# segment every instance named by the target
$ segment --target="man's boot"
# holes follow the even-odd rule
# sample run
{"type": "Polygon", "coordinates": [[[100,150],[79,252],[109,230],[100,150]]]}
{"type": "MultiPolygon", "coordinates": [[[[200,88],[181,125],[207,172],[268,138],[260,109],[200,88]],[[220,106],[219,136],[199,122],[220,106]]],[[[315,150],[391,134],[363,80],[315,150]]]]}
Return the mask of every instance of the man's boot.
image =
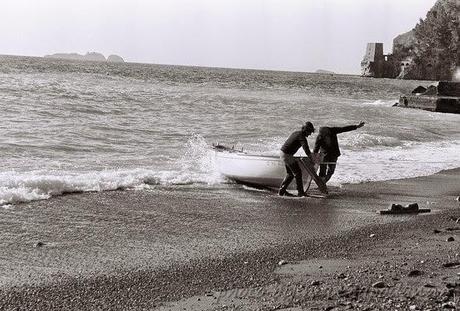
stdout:
{"type": "Polygon", "coordinates": [[[285,196],[284,195],[288,196],[292,196],[292,194],[288,192],[287,193],[287,189],[293,178],[292,176],[286,176],[282,183],[281,184],[278,194],[281,196],[285,196]]]}
{"type": "Polygon", "coordinates": [[[301,197],[306,196],[306,193],[304,192],[302,176],[300,175],[295,177],[298,192],[298,196],[301,197]]]}

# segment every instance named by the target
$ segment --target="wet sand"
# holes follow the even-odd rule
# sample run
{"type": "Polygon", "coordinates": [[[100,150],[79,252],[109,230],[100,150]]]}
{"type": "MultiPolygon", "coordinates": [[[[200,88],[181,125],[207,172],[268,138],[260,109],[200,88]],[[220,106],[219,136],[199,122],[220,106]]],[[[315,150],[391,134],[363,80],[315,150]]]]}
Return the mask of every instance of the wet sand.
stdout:
{"type": "Polygon", "coordinates": [[[453,302],[460,289],[459,266],[444,268],[443,263],[460,261],[459,225],[455,220],[460,217],[459,202],[454,199],[460,195],[460,170],[456,169],[425,177],[410,179],[349,185],[333,190],[329,198],[284,199],[265,192],[252,191],[233,185],[216,188],[161,188],[149,190],[75,194],[0,209],[1,236],[0,279],[0,310],[57,310],[64,309],[83,310],[108,309],[139,310],[162,309],[195,310],[232,309],[243,310],[296,308],[381,310],[419,308],[436,310],[446,303],[453,302]],[[431,214],[388,216],[377,215],[376,211],[388,208],[391,203],[406,204],[416,202],[423,208],[432,208],[431,214]],[[407,276],[412,270],[422,271],[419,276],[407,276]],[[371,286],[378,282],[383,282],[383,288],[371,286]],[[454,241],[446,242],[452,236],[454,241]]]}

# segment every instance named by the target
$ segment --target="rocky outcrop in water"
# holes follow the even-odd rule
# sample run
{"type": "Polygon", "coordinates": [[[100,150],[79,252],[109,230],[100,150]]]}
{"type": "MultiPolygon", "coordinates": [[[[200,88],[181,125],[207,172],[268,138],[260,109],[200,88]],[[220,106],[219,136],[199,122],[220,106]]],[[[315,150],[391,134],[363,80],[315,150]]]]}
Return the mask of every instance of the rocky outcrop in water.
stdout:
{"type": "Polygon", "coordinates": [[[109,55],[107,59],[107,62],[111,62],[122,63],[124,62],[123,58],[117,55],[109,55]]]}
{"type": "Polygon", "coordinates": [[[76,53],[58,53],[50,55],[46,55],[43,57],[47,58],[60,59],[74,60],[83,61],[112,62],[124,62],[123,58],[117,55],[111,55],[106,59],[104,55],[100,53],[96,52],[88,52],[84,55],[83,55],[76,53]]]}
{"type": "Polygon", "coordinates": [[[334,72],[326,70],[320,69],[319,69],[315,71],[315,73],[322,74],[335,74],[334,72]]]}

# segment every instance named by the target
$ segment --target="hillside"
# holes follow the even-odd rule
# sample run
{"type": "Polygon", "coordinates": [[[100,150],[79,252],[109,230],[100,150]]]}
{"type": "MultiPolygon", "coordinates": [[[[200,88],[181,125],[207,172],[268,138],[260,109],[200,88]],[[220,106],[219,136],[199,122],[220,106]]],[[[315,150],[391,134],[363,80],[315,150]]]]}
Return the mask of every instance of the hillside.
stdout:
{"type": "Polygon", "coordinates": [[[432,8],[428,12],[425,19],[421,19],[417,25],[410,31],[396,37],[393,42],[393,58],[396,66],[405,59],[410,59],[412,64],[407,68],[404,78],[414,79],[437,80],[451,80],[459,63],[459,35],[458,31],[459,23],[457,15],[456,0],[438,0],[432,8]]]}

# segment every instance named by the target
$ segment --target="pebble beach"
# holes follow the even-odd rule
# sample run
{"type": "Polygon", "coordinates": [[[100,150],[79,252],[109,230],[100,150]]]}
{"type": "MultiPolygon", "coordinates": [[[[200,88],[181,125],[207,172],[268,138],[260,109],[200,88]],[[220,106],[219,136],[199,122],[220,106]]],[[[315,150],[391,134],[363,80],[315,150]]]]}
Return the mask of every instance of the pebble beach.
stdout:
{"type": "Polygon", "coordinates": [[[223,188],[196,197],[196,191],[169,189],[102,192],[66,195],[48,200],[1,207],[0,211],[2,226],[0,278],[0,309],[5,310],[437,310],[459,308],[460,274],[460,202],[460,169],[454,169],[423,177],[346,185],[332,190],[328,198],[282,199],[268,192],[254,191],[236,185],[229,194],[223,188]],[[407,204],[415,202],[432,213],[413,215],[379,215],[377,211],[387,209],[392,203],[407,204]],[[239,197],[229,201],[229,195],[239,197]]]}

